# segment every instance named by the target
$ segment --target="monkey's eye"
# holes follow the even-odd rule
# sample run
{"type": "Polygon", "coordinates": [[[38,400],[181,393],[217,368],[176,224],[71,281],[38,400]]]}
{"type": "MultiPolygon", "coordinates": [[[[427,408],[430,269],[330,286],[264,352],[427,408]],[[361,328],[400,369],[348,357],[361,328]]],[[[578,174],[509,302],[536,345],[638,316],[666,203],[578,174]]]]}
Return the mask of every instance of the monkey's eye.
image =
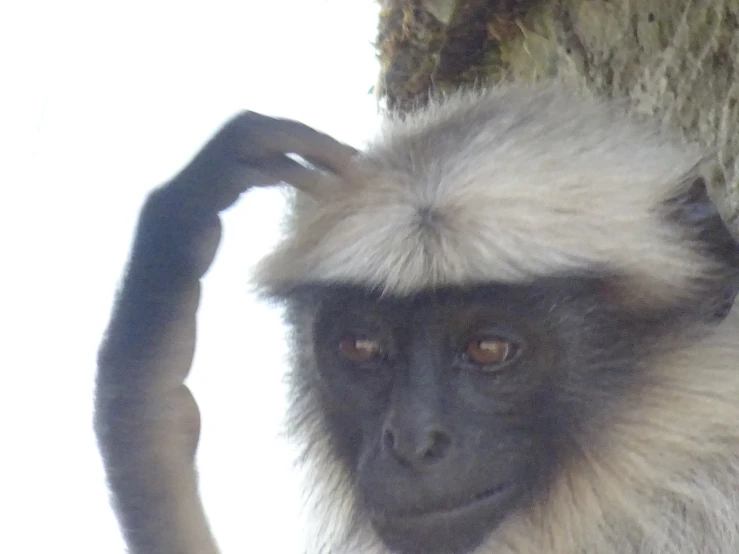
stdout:
{"type": "Polygon", "coordinates": [[[474,337],[465,344],[464,357],[467,362],[479,366],[487,367],[493,369],[514,359],[518,353],[519,348],[516,344],[509,340],[501,337],[480,335],[474,337]]]}
{"type": "Polygon", "coordinates": [[[345,335],[339,343],[339,350],[344,357],[355,364],[366,364],[377,360],[382,354],[382,349],[379,341],[367,337],[351,335],[345,335]]]}

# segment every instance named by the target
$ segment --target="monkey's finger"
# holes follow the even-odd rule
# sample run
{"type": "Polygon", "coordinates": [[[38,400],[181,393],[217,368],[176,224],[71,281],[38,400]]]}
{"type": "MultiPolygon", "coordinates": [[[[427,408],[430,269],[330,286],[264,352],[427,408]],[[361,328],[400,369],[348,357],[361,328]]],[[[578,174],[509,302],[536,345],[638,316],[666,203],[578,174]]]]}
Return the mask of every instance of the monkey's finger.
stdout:
{"type": "Polygon", "coordinates": [[[231,125],[244,139],[240,153],[244,160],[251,162],[260,157],[270,157],[278,154],[293,153],[340,176],[345,174],[350,166],[352,159],[357,153],[356,149],[341,142],[302,123],[293,120],[272,118],[253,112],[244,112],[231,121],[231,125]]]}
{"type": "Polygon", "coordinates": [[[249,169],[265,176],[264,182],[266,186],[279,182],[286,183],[315,197],[328,193],[339,185],[339,180],[333,175],[311,168],[307,167],[284,155],[254,160],[249,163],[249,169]]]}

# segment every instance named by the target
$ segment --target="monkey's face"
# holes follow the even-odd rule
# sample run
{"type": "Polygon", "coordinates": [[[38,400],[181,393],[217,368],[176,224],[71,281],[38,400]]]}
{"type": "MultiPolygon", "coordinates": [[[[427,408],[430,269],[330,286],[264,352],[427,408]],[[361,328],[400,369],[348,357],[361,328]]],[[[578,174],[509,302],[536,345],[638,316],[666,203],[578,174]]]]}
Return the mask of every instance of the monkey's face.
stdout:
{"type": "Polygon", "coordinates": [[[392,550],[406,554],[470,552],[500,522],[531,499],[544,493],[554,474],[582,444],[594,445],[604,436],[603,425],[619,407],[618,399],[639,382],[633,361],[659,325],[625,321],[623,313],[604,304],[597,281],[580,279],[551,279],[532,286],[488,286],[471,289],[445,289],[402,298],[372,295],[355,288],[324,288],[311,294],[319,303],[312,330],[316,377],[312,380],[333,449],[353,478],[362,513],[368,515],[377,533],[392,550]]]}

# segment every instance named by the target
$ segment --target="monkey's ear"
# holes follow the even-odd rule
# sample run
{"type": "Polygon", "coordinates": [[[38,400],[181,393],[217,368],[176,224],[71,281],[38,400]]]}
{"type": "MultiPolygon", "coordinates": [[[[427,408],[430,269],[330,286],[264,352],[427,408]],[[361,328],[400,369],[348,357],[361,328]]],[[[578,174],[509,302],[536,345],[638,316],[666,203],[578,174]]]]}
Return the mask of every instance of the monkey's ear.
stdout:
{"type": "MultiPolygon", "coordinates": [[[[676,238],[691,242],[699,255],[692,263],[704,266],[696,268],[696,278],[682,284],[685,288],[683,294],[678,293],[667,297],[656,288],[660,286],[659,280],[642,280],[633,275],[611,275],[602,278],[601,296],[605,301],[635,313],[668,315],[677,313],[689,314],[706,321],[721,321],[729,313],[739,290],[739,244],[730,231],[708,193],[705,180],[693,173],[675,195],[663,202],[659,214],[673,227],[676,238]]],[[[671,286],[671,274],[666,270],[663,277],[665,286],[671,286]]]]}
{"type": "Polygon", "coordinates": [[[701,176],[692,180],[682,192],[665,203],[670,218],[684,229],[688,229],[705,247],[707,252],[729,266],[739,268],[739,244],[732,235],[708,193],[705,181],[701,176]]]}
{"type": "Polygon", "coordinates": [[[708,318],[723,319],[729,312],[739,289],[739,244],[722,218],[717,207],[709,196],[705,180],[701,176],[690,180],[682,192],[665,203],[670,219],[683,229],[687,229],[688,235],[695,238],[708,256],[718,262],[719,271],[725,275],[718,275],[716,281],[707,290],[702,307],[708,318]]]}

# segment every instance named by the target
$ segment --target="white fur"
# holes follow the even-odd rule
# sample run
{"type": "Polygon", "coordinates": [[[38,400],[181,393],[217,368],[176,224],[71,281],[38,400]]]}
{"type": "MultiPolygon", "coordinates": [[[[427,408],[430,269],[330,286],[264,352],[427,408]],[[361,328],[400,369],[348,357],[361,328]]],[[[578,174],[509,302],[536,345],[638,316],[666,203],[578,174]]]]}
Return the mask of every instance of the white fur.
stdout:
{"type": "Polygon", "coordinates": [[[379,139],[356,162],[341,190],[316,200],[300,195],[285,241],[262,265],[257,280],[269,290],[307,281],[360,283],[400,294],[443,285],[488,282],[523,282],[560,272],[581,272],[595,268],[628,278],[632,287],[668,297],[687,293],[692,281],[711,272],[710,264],[697,253],[691,240],[677,232],[655,213],[661,204],[692,181],[701,154],[649,126],[630,121],[625,112],[613,106],[581,98],[555,85],[528,88],[520,86],[456,94],[404,120],[390,119],[379,139]]]}

